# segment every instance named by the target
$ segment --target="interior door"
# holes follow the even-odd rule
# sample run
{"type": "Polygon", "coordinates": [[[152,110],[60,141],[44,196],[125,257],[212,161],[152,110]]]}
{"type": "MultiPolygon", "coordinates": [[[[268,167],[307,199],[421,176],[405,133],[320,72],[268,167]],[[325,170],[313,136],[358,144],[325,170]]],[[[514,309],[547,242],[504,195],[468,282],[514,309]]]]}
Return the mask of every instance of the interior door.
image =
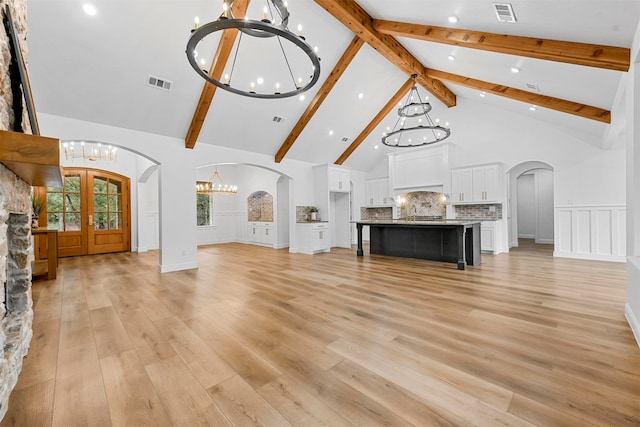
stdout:
{"type": "Polygon", "coordinates": [[[114,173],[95,169],[73,168],[63,168],[64,188],[47,188],[47,205],[46,209],[47,227],[58,230],[58,257],[126,251],[130,251],[130,184],[128,178],[114,173]]]}

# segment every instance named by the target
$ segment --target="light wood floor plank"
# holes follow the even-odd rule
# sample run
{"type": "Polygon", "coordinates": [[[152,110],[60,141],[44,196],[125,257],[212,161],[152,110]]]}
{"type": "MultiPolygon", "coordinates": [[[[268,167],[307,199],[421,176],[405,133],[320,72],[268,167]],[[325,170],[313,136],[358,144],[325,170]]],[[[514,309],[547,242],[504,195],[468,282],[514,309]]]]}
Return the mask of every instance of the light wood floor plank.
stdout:
{"type": "Polygon", "coordinates": [[[309,392],[304,387],[288,378],[285,374],[258,389],[258,391],[263,397],[267,401],[275,408],[295,426],[340,427],[353,427],[354,425],[343,418],[339,413],[332,410],[309,392]]]}
{"type": "Polygon", "coordinates": [[[145,367],[151,381],[154,385],[173,426],[219,426],[232,425],[179,357],[175,356],[149,365],[145,367]]]}
{"type": "Polygon", "coordinates": [[[280,426],[285,427],[291,425],[279,412],[270,405],[248,384],[237,375],[209,389],[208,391],[210,395],[234,426],[280,426]]]}
{"type": "Polygon", "coordinates": [[[145,426],[154,427],[171,426],[170,421],[142,364],[134,349],[101,359],[101,367],[113,426],[145,426]]]}
{"type": "Polygon", "coordinates": [[[625,264],[553,258],[551,246],[522,241],[507,254],[483,255],[481,265],[459,272],[453,264],[370,255],[356,258],[354,250],[339,248],[312,256],[244,244],[211,245],[198,249],[199,269],[162,274],[158,273],[158,252],[124,253],[61,259],[56,280],[34,282],[34,339],[2,426],[214,425],[311,426],[467,426],[640,426],[640,350],[623,315],[627,296],[625,264]]]}
{"type": "Polygon", "coordinates": [[[50,426],[52,422],[53,407],[54,403],[55,380],[51,379],[26,387],[22,387],[13,391],[10,398],[7,414],[0,423],[0,427],[50,426]]]}
{"type": "Polygon", "coordinates": [[[94,336],[99,357],[101,358],[120,353],[133,348],[133,345],[123,325],[112,306],[102,308],[89,311],[90,313],[94,336]]]}
{"type": "Polygon", "coordinates": [[[189,369],[205,389],[212,387],[236,375],[235,371],[210,347],[192,330],[176,317],[171,317],[154,322],[168,341],[174,350],[182,359],[189,369]]]}

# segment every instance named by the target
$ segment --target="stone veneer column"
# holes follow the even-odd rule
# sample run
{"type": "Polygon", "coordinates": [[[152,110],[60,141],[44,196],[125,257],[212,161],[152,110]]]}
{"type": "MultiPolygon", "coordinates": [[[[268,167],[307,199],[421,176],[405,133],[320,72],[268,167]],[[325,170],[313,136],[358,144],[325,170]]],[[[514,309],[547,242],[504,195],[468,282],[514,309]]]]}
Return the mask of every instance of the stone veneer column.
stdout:
{"type": "MultiPolygon", "coordinates": [[[[31,187],[6,168],[0,163],[0,285],[0,347],[0,420],[4,417],[7,409],[9,397],[17,382],[18,376],[22,368],[22,361],[28,350],[32,335],[31,327],[33,318],[31,291],[31,274],[29,248],[31,239],[30,220],[30,201],[31,187]]],[[[7,130],[13,128],[14,118],[12,107],[13,102],[10,77],[8,69],[11,58],[5,26],[0,24],[0,129],[7,130]]],[[[26,44],[23,39],[26,32],[26,0],[0,0],[0,9],[4,9],[6,5],[10,5],[16,28],[19,34],[23,56],[26,57],[26,44]]],[[[29,125],[25,110],[22,118],[26,130],[29,125]]]]}

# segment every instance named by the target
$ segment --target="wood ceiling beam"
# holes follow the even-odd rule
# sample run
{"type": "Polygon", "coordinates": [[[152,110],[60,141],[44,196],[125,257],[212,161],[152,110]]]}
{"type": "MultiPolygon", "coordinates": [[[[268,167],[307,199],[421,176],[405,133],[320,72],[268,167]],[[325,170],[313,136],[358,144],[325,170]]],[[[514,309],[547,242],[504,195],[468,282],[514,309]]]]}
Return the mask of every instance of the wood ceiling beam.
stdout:
{"type": "Polygon", "coordinates": [[[630,49],[619,47],[572,42],[490,33],[484,32],[382,20],[374,20],[372,25],[375,30],[383,34],[399,37],[405,37],[432,42],[519,56],[553,61],[620,71],[628,71],[630,64],[630,49]]]}
{"type": "MultiPolygon", "coordinates": [[[[204,86],[185,139],[185,147],[190,149],[194,148],[198,137],[200,133],[217,88],[217,86],[205,81],[204,86]]],[[[215,54],[209,71],[209,75],[217,80],[220,80],[227,62],[233,49],[238,32],[236,29],[225,29],[223,33],[215,54]]],[[[234,0],[233,7],[234,16],[245,16],[250,0],[234,0]]]]}
{"type": "Polygon", "coordinates": [[[552,97],[547,96],[488,82],[478,80],[428,68],[427,75],[432,78],[485,92],[542,107],[609,124],[611,121],[611,115],[610,111],[587,105],[552,97]]]}
{"type": "Polygon", "coordinates": [[[323,8],[358,36],[408,75],[418,74],[417,82],[449,108],[456,105],[456,96],[441,82],[425,76],[425,67],[405,48],[392,36],[380,33],[373,26],[373,18],[353,0],[314,0],[323,8]]]}
{"type": "Polygon", "coordinates": [[[279,149],[275,156],[275,162],[280,163],[312,118],[356,55],[365,42],[357,36],[355,36],[341,57],[336,64],[324,83],[308,106],[279,149]]]}
{"type": "Polygon", "coordinates": [[[398,104],[413,86],[415,82],[412,78],[409,78],[394,95],[357,137],[335,162],[338,165],[342,165],[347,159],[381,122],[398,104]]]}

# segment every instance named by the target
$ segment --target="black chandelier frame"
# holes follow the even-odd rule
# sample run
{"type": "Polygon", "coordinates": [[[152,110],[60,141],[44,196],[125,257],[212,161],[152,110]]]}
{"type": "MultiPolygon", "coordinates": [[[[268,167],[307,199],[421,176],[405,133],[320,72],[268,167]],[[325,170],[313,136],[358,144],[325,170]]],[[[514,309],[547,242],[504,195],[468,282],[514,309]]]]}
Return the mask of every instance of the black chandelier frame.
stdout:
{"type": "Polygon", "coordinates": [[[447,139],[451,134],[450,128],[439,125],[439,123],[433,121],[428,114],[433,109],[427,98],[423,103],[418,90],[415,81],[417,74],[412,74],[414,84],[408,94],[404,105],[397,109],[397,113],[399,117],[392,131],[383,133],[382,142],[385,146],[401,148],[409,148],[433,144],[447,139]],[[408,138],[404,141],[402,137],[404,133],[417,133],[421,133],[422,139],[418,138],[415,142],[408,138]],[[415,126],[405,128],[404,123],[407,118],[421,118],[419,123],[415,126]],[[414,97],[419,102],[414,102],[414,97]],[[392,137],[399,135],[397,139],[392,137]]]}
{"type": "Polygon", "coordinates": [[[267,19],[259,20],[240,19],[233,17],[231,7],[233,0],[229,4],[228,11],[224,12],[217,20],[203,25],[193,30],[187,44],[186,51],[188,60],[193,69],[203,78],[221,89],[243,96],[266,99],[279,99],[299,95],[307,91],[318,82],[320,74],[320,59],[312,47],[308,44],[303,36],[294,34],[287,28],[289,13],[282,0],[270,0],[280,15],[282,20],[279,26],[267,19]],[[273,93],[258,93],[253,90],[245,91],[231,85],[231,76],[229,81],[221,81],[213,77],[199,65],[195,54],[197,45],[210,34],[228,29],[236,29],[241,32],[236,51],[239,50],[243,33],[256,38],[282,37],[301,49],[309,58],[313,69],[308,82],[304,85],[297,84],[291,72],[290,66],[280,40],[278,40],[286,63],[289,69],[295,89],[282,92],[277,90],[273,93]]]}

